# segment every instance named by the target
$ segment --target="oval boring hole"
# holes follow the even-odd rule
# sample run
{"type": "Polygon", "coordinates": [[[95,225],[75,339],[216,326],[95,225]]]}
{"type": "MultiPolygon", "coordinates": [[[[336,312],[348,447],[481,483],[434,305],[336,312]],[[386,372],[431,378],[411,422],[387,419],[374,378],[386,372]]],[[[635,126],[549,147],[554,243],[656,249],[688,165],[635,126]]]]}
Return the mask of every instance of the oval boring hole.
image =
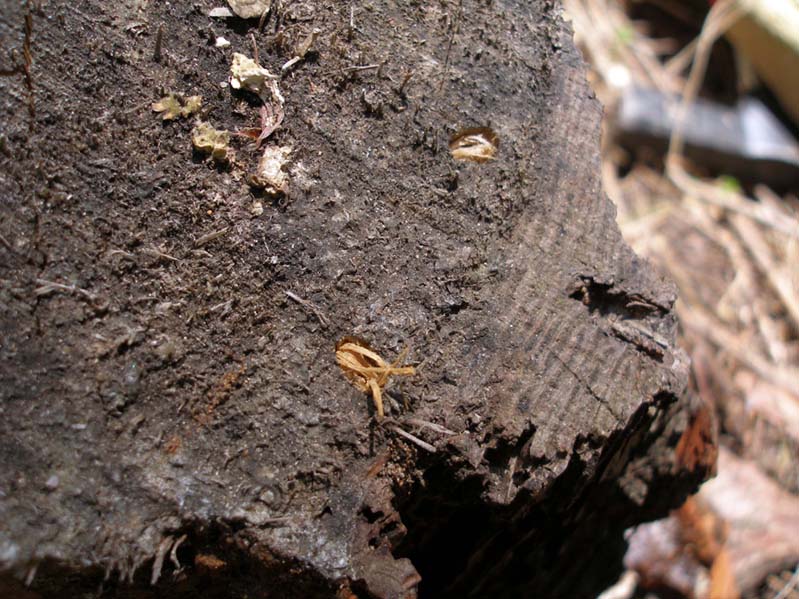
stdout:
{"type": "Polygon", "coordinates": [[[449,146],[453,158],[457,160],[470,161],[481,163],[489,161],[494,159],[499,145],[499,139],[496,133],[491,129],[487,127],[477,127],[464,129],[460,131],[450,139],[449,146]]]}

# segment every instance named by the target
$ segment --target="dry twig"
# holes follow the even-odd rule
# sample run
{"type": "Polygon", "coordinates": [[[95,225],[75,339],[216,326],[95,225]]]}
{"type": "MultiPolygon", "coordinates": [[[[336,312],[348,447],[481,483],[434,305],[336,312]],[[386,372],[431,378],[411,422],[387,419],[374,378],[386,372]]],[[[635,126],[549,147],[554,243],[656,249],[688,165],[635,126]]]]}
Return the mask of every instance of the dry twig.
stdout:
{"type": "MultiPolygon", "coordinates": [[[[754,223],[740,215],[732,215],[730,221],[763,273],[782,301],[788,313],[799,331],[799,298],[790,277],[789,273],[778,266],[774,261],[771,251],[758,228],[754,223]]],[[[794,263],[793,268],[798,267],[794,263]]]]}
{"type": "Polygon", "coordinates": [[[308,300],[304,299],[289,291],[284,291],[285,295],[294,301],[307,308],[311,310],[319,321],[323,326],[328,326],[328,322],[325,316],[321,312],[313,303],[308,300]]]}
{"type": "MultiPolygon", "coordinates": [[[[693,65],[683,91],[683,97],[675,121],[675,125],[670,144],[667,164],[682,153],[684,146],[683,132],[685,120],[688,110],[698,94],[700,85],[703,81],[713,44],[730,27],[742,16],[743,12],[736,0],[721,0],[713,5],[706,18],[705,23],[696,44],[693,65]]],[[[679,164],[675,164],[673,168],[680,168],[679,164]]]]}
{"type": "Polygon", "coordinates": [[[225,228],[205,234],[198,238],[195,242],[195,247],[199,248],[224,235],[229,231],[229,227],[224,227],[225,228]]]}
{"type": "Polygon", "coordinates": [[[422,440],[408,432],[398,426],[394,425],[387,427],[396,432],[403,437],[407,439],[413,443],[434,454],[437,450],[434,446],[422,440]]]}

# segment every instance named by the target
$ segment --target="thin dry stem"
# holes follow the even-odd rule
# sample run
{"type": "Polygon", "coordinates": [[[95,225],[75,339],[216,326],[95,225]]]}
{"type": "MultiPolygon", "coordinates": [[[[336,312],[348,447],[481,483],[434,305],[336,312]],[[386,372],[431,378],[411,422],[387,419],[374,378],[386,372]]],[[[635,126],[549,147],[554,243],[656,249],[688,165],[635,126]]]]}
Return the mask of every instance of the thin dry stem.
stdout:
{"type": "Polygon", "coordinates": [[[294,301],[311,310],[318,320],[323,326],[328,326],[328,320],[322,313],[317,306],[308,300],[302,298],[290,291],[284,291],[285,295],[294,301]]]}
{"type": "Polygon", "coordinates": [[[788,214],[775,212],[772,208],[766,205],[755,203],[740,194],[722,189],[715,185],[707,183],[693,177],[686,172],[680,163],[680,159],[675,156],[667,166],[667,172],[670,178],[681,191],[687,195],[736,213],[742,214],[767,226],[780,233],[794,239],[799,239],[799,221],[788,214]]]}
{"type": "Polygon", "coordinates": [[[780,298],[788,313],[799,331],[799,298],[793,285],[789,272],[776,264],[771,251],[761,232],[756,225],[749,220],[739,215],[732,215],[730,221],[756,262],[758,266],[780,298]]]}
{"type": "Polygon", "coordinates": [[[224,227],[222,229],[205,234],[198,238],[195,242],[195,247],[199,248],[214,240],[218,239],[224,235],[229,231],[230,227],[224,227]]]}
{"type": "Polygon", "coordinates": [[[678,302],[677,307],[677,314],[686,326],[696,330],[709,340],[721,350],[730,354],[753,370],[764,379],[792,394],[799,395],[799,369],[791,367],[777,367],[767,358],[755,350],[747,340],[729,332],[725,326],[707,311],[698,306],[684,307],[678,302]]]}
{"type": "Polygon", "coordinates": [[[422,448],[434,454],[437,450],[434,446],[424,441],[401,428],[395,425],[392,425],[388,427],[393,430],[403,437],[422,448]]]}
{"type": "Polygon", "coordinates": [[[669,152],[667,163],[674,157],[682,154],[684,144],[683,133],[685,118],[691,105],[696,98],[705,74],[713,44],[724,32],[738,20],[743,13],[736,0],[721,0],[712,6],[707,16],[701,33],[697,41],[693,64],[687,81],[684,87],[682,101],[680,105],[670,143],[669,152]]]}

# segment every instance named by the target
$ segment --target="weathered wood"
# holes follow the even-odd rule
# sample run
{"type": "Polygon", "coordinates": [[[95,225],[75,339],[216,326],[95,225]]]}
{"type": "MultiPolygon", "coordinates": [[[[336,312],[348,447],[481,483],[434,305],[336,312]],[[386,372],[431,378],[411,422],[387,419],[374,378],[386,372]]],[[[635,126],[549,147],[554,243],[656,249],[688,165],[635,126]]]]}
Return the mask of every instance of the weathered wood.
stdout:
{"type": "MultiPolygon", "coordinates": [[[[706,474],[705,427],[691,429],[681,463],[673,449],[688,423],[685,356],[674,346],[673,286],[655,276],[623,243],[599,181],[598,148],[601,108],[589,90],[569,32],[552,2],[332,3],[284,3],[259,34],[256,22],[209,20],[211,4],[82,2],[50,2],[32,13],[32,78],[35,119],[31,125],[24,74],[2,79],[3,101],[1,312],[0,567],[30,579],[33,597],[129,584],[179,595],[309,597],[351,592],[382,597],[581,595],[601,589],[620,565],[623,528],[668,509],[706,474]],[[231,50],[249,54],[254,33],[262,64],[277,73],[314,28],[321,29],[311,52],[280,81],[286,119],[266,143],[291,148],[289,196],[277,200],[253,195],[245,180],[260,156],[242,137],[232,166],[214,166],[190,151],[190,120],[162,123],[149,107],[168,90],[204,96],[203,118],[219,129],[237,130],[258,123],[258,101],[219,86],[228,76],[231,50]],[[390,362],[407,346],[418,374],[393,380],[387,391],[395,404],[385,422],[376,424],[370,398],[350,384],[335,364],[334,345],[345,335],[359,335],[390,362]],[[452,133],[473,126],[489,126],[500,136],[497,159],[484,163],[454,162],[446,146],[452,133]],[[432,454],[396,432],[397,426],[436,448],[432,454]],[[228,51],[212,46],[218,34],[233,42],[228,51]],[[162,27],[159,62],[152,60],[157,31],[162,27]]],[[[22,47],[25,8],[5,2],[0,30],[8,45],[22,47]]]]}

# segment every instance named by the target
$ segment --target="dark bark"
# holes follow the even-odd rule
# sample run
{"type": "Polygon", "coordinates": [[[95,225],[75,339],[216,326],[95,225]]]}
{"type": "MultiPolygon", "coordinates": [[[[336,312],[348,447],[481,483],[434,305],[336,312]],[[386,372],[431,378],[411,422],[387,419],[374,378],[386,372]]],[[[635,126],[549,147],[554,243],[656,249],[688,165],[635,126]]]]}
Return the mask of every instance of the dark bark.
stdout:
{"type": "Polygon", "coordinates": [[[25,12],[32,14],[30,79],[20,50],[16,74],[1,79],[3,117],[0,236],[0,392],[2,396],[0,488],[0,591],[46,597],[96,592],[114,596],[348,596],[579,596],[597,592],[619,568],[625,527],[665,512],[706,476],[710,461],[705,418],[687,432],[686,357],[675,346],[674,290],[624,245],[599,180],[598,146],[601,108],[586,84],[583,67],[555,2],[375,2],[367,4],[283,2],[259,34],[256,21],[208,19],[213,3],[111,3],[86,0],[27,7],[5,1],[0,26],[4,48],[23,47],[25,12]],[[277,73],[314,27],[321,31],[310,53],[280,81],[286,118],[265,145],[291,146],[289,195],[260,198],[245,182],[260,153],[238,137],[234,164],[218,167],[191,152],[191,119],[162,123],[149,107],[167,91],[203,95],[202,119],[230,131],[258,124],[258,100],[223,88],[233,50],[249,54],[254,32],[262,64],[277,73]],[[378,424],[369,399],[342,376],[333,356],[338,338],[360,335],[389,361],[407,347],[418,374],[394,379],[387,390],[398,405],[378,424]],[[459,128],[489,125],[500,137],[497,159],[483,164],[452,161],[446,142],[459,128]],[[399,436],[393,426],[402,427],[437,448],[433,454],[399,436]],[[227,51],[212,46],[219,34],[233,42],[227,51]],[[161,26],[160,61],[152,59],[161,26]],[[28,590],[13,577],[32,575],[28,590]]]}

